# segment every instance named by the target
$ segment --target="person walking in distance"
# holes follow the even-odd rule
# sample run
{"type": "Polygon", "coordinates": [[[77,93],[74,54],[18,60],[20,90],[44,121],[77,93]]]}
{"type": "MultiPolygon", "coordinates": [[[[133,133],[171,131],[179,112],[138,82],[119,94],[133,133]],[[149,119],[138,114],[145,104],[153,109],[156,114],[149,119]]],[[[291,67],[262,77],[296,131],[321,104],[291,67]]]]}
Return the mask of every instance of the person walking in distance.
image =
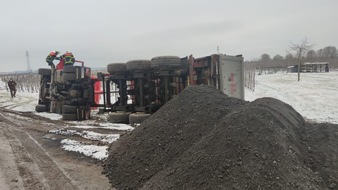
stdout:
{"type": "Polygon", "coordinates": [[[16,87],[17,83],[11,78],[10,79],[8,82],[8,86],[10,90],[11,96],[12,98],[15,97],[16,93],[16,87]]]}

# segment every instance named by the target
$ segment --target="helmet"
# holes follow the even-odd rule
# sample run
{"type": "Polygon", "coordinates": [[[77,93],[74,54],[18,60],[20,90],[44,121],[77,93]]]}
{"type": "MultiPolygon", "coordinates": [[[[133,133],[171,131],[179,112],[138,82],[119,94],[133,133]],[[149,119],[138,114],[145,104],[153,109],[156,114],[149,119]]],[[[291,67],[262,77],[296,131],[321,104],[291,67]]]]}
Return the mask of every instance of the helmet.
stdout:
{"type": "Polygon", "coordinates": [[[66,51],[67,52],[63,55],[66,56],[73,56],[72,52],[66,51]]]}
{"type": "Polygon", "coordinates": [[[52,51],[52,53],[51,51],[49,55],[51,56],[55,56],[59,54],[59,51],[52,51]]]}

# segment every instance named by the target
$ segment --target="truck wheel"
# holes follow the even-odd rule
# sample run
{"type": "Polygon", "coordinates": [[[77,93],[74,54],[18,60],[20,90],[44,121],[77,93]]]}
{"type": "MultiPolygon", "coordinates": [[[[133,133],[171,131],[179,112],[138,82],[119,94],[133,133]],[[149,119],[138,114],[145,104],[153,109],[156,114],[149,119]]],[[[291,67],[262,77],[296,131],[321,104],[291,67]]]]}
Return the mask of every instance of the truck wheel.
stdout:
{"type": "Polygon", "coordinates": [[[68,113],[66,114],[74,113],[72,114],[77,113],[77,106],[63,105],[62,108],[62,113],[68,113]]]}
{"type": "Polygon", "coordinates": [[[108,64],[107,67],[107,71],[111,74],[113,74],[117,72],[122,72],[127,70],[127,68],[126,63],[110,63],[112,64],[108,64]]]}
{"type": "Polygon", "coordinates": [[[151,67],[154,68],[166,68],[179,67],[181,65],[181,61],[179,57],[175,56],[158,56],[160,57],[155,57],[151,59],[151,67]]]}
{"type": "Polygon", "coordinates": [[[64,105],[64,101],[57,101],[55,104],[55,113],[60,114],[62,114],[62,106],[64,105]]]}
{"type": "Polygon", "coordinates": [[[46,75],[44,76],[48,75],[51,75],[51,69],[44,68],[40,68],[39,70],[38,68],[38,74],[41,75],[46,75]]]}
{"type": "Polygon", "coordinates": [[[62,115],[62,119],[65,120],[78,120],[77,114],[75,113],[63,113],[62,115]]]}
{"type": "Polygon", "coordinates": [[[129,118],[129,114],[131,113],[125,112],[113,112],[109,114],[108,117],[108,121],[112,123],[128,123],[129,118]]]}
{"type": "Polygon", "coordinates": [[[37,104],[39,105],[36,105],[35,110],[37,112],[44,112],[48,109],[46,109],[46,105],[41,104],[37,104]]]}
{"type": "Polygon", "coordinates": [[[74,73],[63,73],[63,80],[66,81],[72,81],[76,80],[76,74],[74,73]]]}
{"type": "Polygon", "coordinates": [[[151,61],[149,60],[131,60],[133,61],[128,61],[126,64],[127,71],[128,70],[147,70],[151,68],[151,61]]]}
{"type": "Polygon", "coordinates": [[[134,126],[136,124],[140,124],[145,120],[150,117],[151,114],[139,113],[133,113],[129,115],[129,122],[131,126],[134,126]]]}

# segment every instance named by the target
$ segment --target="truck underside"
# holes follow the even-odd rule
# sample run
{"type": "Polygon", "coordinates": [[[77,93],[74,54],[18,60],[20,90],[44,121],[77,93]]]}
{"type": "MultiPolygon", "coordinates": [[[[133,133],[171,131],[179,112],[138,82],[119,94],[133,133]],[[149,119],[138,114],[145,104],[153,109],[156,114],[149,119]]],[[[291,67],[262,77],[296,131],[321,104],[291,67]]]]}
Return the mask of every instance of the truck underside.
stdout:
{"type": "Polygon", "coordinates": [[[143,121],[178,94],[186,87],[190,85],[211,85],[221,90],[228,95],[244,99],[243,62],[243,56],[213,55],[196,59],[191,56],[182,58],[175,56],[163,56],[155,57],[150,60],[134,60],[123,63],[112,63],[107,65],[107,73],[98,72],[96,77],[91,77],[91,69],[84,66],[65,66],[63,70],[47,69],[38,69],[41,76],[39,99],[36,111],[41,112],[45,111],[49,112],[62,114],[63,120],[80,120],[89,119],[91,107],[99,107],[101,112],[109,112],[109,121],[116,123],[126,123],[135,124],[143,121]],[[102,96],[102,101],[95,100],[94,96],[102,96]],[[103,87],[99,90],[94,90],[97,84],[103,87]]]}

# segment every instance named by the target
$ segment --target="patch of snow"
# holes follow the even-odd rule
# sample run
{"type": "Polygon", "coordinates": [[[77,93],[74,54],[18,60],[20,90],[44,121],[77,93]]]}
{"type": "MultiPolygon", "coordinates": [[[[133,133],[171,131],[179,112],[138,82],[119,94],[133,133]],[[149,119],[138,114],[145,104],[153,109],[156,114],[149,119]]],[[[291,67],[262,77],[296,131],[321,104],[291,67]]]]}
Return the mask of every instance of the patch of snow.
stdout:
{"type": "Polygon", "coordinates": [[[75,124],[80,125],[96,125],[98,122],[95,120],[85,120],[81,121],[67,121],[67,123],[75,124]]]}
{"type": "Polygon", "coordinates": [[[19,91],[16,93],[16,97],[12,98],[11,97],[9,92],[5,90],[0,90],[0,98],[1,96],[0,104],[2,107],[6,107],[8,109],[15,110],[13,111],[31,112],[35,110],[35,105],[36,107],[38,97],[38,93],[20,92],[19,91]]]}
{"type": "Polygon", "coordinates": [[[102,160],[107,158],[108,156],[108,146],[102,146],[90,145],[86,145],[74,140],[68,139],[64,139],[61,141],[62,147],[63,149],[67,151],[71,151],[83,154],[87,156],[89,156],[95,159],[102,160]]]}
{"type": "Polygon", "coordinates": [[[49,133],[58,134],[66,136],[70,136],[77,135],[82,137],[86,139],[99,141],[109,143],[111,143],[117,140],[120,136],[119,134],[103,134],[90,131],[85,131],[79,132],[75,130],[65,130],[53,129],[55,130],[50,130],[49,133]]]}
{"type": "Polygon", "coordinates": [[[103,129],[114,130],[127,131],[131,131],[135,128],[131,126],[126,124],[116,123],[95,123],[95,125],[77,125],[71,126],[69,125],[61,127],[64,128],[70,128],[87,129],[103,129]]]}
{"type": "Polygon", "coordinates": [[[96,140],[104,142],[111,143],[115,141],[119,138],[120,138],[120,135],[118,134],[102,134],[90,131],[83,131],[81,136],[84,138],[92,140],[96,140]]]}
{"type": "Polygon", "coordinates": [[[127,124],[108,123],[98,123],[99,126],[80,125],[74,126],[66,126],[69,127],[73,128],[88,129],[99,128],[103,129],[116,130],[120,130],[131,131],[135,128],[127,124]]]}
{"type": "Polygon", "coordinates": [[[256,75],[256,82],[255,91],[253,92],[246,88],[245,96],[247,101],[252,101],[258,98],[265,97],[272,97],[288,103],[306,119],[311,121],[322,122],[326,122],[338,124],[338,71],[326,73],[301,73],[301,79],[298,83],[297,78],[297,73],[292,73],[284,74],[280,73],[267,75],[256,75]]]}
{"type": "Polygon", "coordinates": [[[33,113],[42,117],[48,118],[52,120],[60,120],[62,119],[62,115],[54,113],[40,112],[35,112],[33,113]]]}
{"type": "Polygon", "coordinates": [[[135,128],[127,124],[123,124],[111,123],[100,123],[99,125],[103,127],[103,128],[107,128],[117,130],[122,130],[131,131],[135,128]]]}

